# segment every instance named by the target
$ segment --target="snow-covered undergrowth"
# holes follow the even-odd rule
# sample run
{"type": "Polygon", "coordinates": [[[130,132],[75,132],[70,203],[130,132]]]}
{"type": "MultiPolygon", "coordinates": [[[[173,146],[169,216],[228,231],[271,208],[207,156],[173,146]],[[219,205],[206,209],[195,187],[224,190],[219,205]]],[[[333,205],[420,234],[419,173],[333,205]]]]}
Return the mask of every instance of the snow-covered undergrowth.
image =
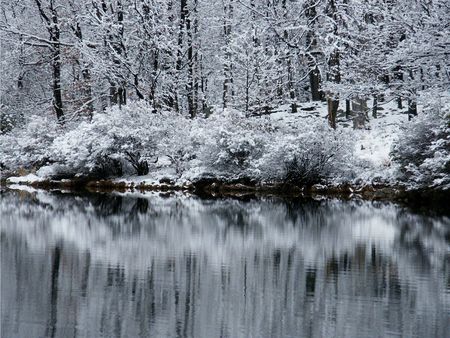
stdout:
{"type": "MultiPolygon", "coordinates": [[[[115,106],[104,113],[95,114],[91,122],[82,122],[71,129],[61,132],[61,128],[47,125],[36,132],[29,127],[20,132],[1,136],[2,144],[12,139],[7,148],[2,147],[1,162],[6,167],[12,169],[18,166],[35,167],[39,176],[89,176],[98,177],[127,176],[137,174],[133,162],[146,162],[149,168],[148,176],[163,173],[173,180],[192,181],[206,176],[224,180],[282,181],[288,177],[294,183],[316,183],[329,177],[342,178],[352,170],[348,165],[352,156],[353,140],[350,131],[341,129],[337,131],[330,129],[324,120],[315,118],[301,119],[289,124],[266,117],[247,117],[236,110],[226,110],[206,118],[189,119],[171,112],[151,113],[151,108],[144,103],[133,103],[121,108],[115,106]]],[[[33,120],[30,127],[38,122],[33,120]]]]}
{"type": "Polygon", "coordinates": [[[400,165],[399,178],[415,186],[439,187],[446,189],[450,189],[450,109],[440,110],[435,107],[429,107],[420,115],[404,127],[400,133],[398,142],[393,148],[392,155],[394,160],[400,165]]]}
{"type": "Polygon", "coordinates": [[[61,133],[61,129],[53,117],[49,117],[31,116],[28,123],[22,128],[16,128],[7,133],[0,135],[0,164],[2,168],[9,168],[13,169],[22,168],[38,167],[46,163],[49,153],[49,149],[57,135],[61,133]]]}
{"type": "MultiPolygon", "coordinates": [[[[325,105],[315,103],[315,112],[292,114],[282,109],[271,116],[247,117],[241,112],[230,109],[216,112],[207,118],[190,119],[176,113],[167,111],[153,113],[151,107],[141,102],[133,102],[121,108],[113,107],[102,113],[94,114],[92,121],[63,126],[39,117],[34,118],[24,127],[0,136],[0,160],[2,167],[11,170],[23,168],[33,171],[41,178],[63,177],[123,178],[137,182],[154,182],[164,178],[174,182],[194,182],[202,178],[239,182],[264,182],[285,183],[302,186],[323,183],[361,182],[370,184],[375,178],[389,183],[401,179],[421,185],[449,186],[448,166],[449,160],[448,114],[431,107],[412,122],[407,124],[407,116],[401,112],[387,111],[378,118],[370,120],[370,130],[353,130],[348,121],[343,121],[335,131],[327,126],[325,105]]],[[[396,110],[388,105],[387,110],[396,110]]]]}

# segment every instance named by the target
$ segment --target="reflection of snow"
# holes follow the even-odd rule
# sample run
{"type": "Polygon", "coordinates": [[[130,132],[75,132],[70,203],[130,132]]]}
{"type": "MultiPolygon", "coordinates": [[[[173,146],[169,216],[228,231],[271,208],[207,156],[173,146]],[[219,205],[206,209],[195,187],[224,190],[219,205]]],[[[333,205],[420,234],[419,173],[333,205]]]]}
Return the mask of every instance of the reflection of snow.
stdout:
{"type": "Polygon", "coordinates": [[[108,214],[108,203],[104,203],[105,213],[91,200],[84,198],[75,199],[61,195],[38,192],[35,197],[37,203],[16,203],[5,198],[1,205],[3,231],[11,231],[24,237],[31,248],[42,250],[59,242],[67,243],[81,251],[90,251],[93,259],[106,260],[112,264],[119,264],[132,269],[143,269],[151,257],[169,257],[193,252],[207,256],[214,266],[227,265],[238,256],[254,252],[270,252],[274,250],[295,248],[308,264],[322,264],[330,258],[353,252],[359,245],[375,246],[387,256],[399,258],[399,242],[401,225],[405,223],[410,234],[415,231],[426,251],[432,265],[441,264],[448,250],[442,234],[446,229],[446,219],[427,219],[433,231],[420,233],[421,218],[401,214],[399,209],[391,205],[376,208],[367,203],[330,201],[316,202],[312,205],[299,203],[291,205],[275,199],[266,199],[242,203],[231,200],[206,201],[196,198],[190,198],[180,194],[175,197],[163,198],[156,194],[138,195],[151,197],[143,201],[148,204],[146,212],[140,213],[133,209],[138,201],[131,192],[110,200],[109,204],[119,203],[119,212],[108,214]]]}
{"type": "MultiPolygon", "coordinates": [[[[56,195],[38,191],[34,196],[5,194],[0,203],[3,261],[8,270],[1,282],[10,290],[3,303],[15,305],[14,294],[18,293],[30,304],[10,313],[22,320],[28,315],[34,321],[36,312],[43,314],[42,322],[46,323],[45,299],[51,281],[51,263],[55,245],[62,249],[58,301],[60,321],[67,327],[76,326],[82,336],[96,336],[100,329],[104,336],[116,336],[115,330],[119,324],[123,336],[177,336],[178,325],[190,328],[195,337],[217,337],[223,328],[232,337],[269,336],[331,336],[354,337],[396,334],[425,336],[443,332],[450,303],[445,280],[445,260],[450,252],[443,235],[450,230],[448,219],[422,217],[410,214],[390,204],[379,206],[366,203],[331,201],[284,201],[270,198],[243,202],[229,199],[204,200],[180,194],[165,198],[155,194],[133,196],[133,194],[78,197],[62,194],[56,195]],[[42,279],[42,283],[35,284],[35,279],[23,278],[24,274],[42,279]]],[[[26,331],[19,331],[24,336],[40,336],[26,331]]]]}

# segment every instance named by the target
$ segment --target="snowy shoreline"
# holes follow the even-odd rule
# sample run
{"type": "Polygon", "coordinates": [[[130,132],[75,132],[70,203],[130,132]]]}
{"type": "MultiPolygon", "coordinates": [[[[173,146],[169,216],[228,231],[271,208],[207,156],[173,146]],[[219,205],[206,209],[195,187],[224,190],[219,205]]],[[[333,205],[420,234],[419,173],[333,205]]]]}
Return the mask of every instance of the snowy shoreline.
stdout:
{"type": "Polygon", "coordinates": [[[303,187],[279,183],[262,183],[250,184],[238,181],[228,182],[215,179],[200,180],[196,182],[173,182],[137,181],[132,178],[124,179],[99,180],[87,179],[76,179],[52,180],[39,178],[35,175],[32,174],[20,177],[12,177],[2,180],[2,188],[31,192],[39,190],[44,190],[48,191],[59,190],[70,193],[82,192],[95,193],[112,193],[135,192],[144,193],[148,192],[167,193],[183,192],[195,196],[201,196],[213,198],[232,198],[274,196],[292,198],[302,197],[309,198],[336,198],[346,200],[360,200],[390,202],[398,203],[418,210],[439,212],[448,214],[450,210],[445,202],[450,200],[450,189],[440,188],[426,188],[412,189],[400,183],[396,184],[371,183],[357,184],[346,183],[340,184],[318,184],[308,187],[303,187]]]}
{"type": "MultiPolygon", "coordinates": [[[[216,192],[269,192],[286,194],[311,192],[322,194],[367,195],[369,199],[381,195],[396,196],[396,191],[417,190],[444,191],[450,189],[450,176],[446,173],[448,132],[446,123],[448,116],[437,109],[420,105],[420,115],[412,121],[408,121],[408,116],[396,107],[393,101],[388,101],[377,117],[366,121],[363,130],[350,127],[351,117],[339,116],[340,126],[335,130],[329,128],[325,120],[327,105],[323,103],[314,103],[314,111],[303,112],[311,103],[299,104],[299,113],[291,113],[288,106],[280,106],[277,111],[265,116],[248,117],[236,110],[219,111],[208,118],[189,119],[167,112],[152,114],[152,120],[148,122],[149,106],[135,102],[121,109],[114,107],[105,114],[97,114],[92,121],[73,126],[61,135],[48,137],[47,125],[37,120],[19,135],[5,134],[0,140],[3,145],[0,157],[2,168],[2,183],[19,184],[54,188],[132,189],[165,191],[176,190],[216,192]]],[[[450,97],[446,97],[445,111],[450,107],[450,97]]]]}

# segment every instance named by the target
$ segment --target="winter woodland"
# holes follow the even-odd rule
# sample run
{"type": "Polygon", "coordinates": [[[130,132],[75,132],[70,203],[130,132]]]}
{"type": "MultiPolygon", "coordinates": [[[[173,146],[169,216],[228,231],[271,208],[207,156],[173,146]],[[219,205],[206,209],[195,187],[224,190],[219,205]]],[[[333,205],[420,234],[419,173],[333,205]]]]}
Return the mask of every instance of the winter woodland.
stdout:
{"type": "Polygon", "coordinates": [[[29,175],[23,180],[36,180],[79,177],[124,178],[137,181],[169,179],[175,182],[193,182],[204,177],[243,182],[281,182],[302,186],[324,183],[380,182],[444,189],[450,187],[450,2],[446,0],[49,0],[12,0],[1,2],[0,25],[1,59],[0,108],[1,128],[0,166],[5,176],[29,175]]]}

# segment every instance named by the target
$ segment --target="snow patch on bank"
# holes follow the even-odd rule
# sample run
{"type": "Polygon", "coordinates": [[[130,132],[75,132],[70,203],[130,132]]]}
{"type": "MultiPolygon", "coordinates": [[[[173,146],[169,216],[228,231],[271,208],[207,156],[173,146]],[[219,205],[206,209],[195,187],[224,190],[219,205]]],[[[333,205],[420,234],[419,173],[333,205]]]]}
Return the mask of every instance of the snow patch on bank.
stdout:
{"type": "Polygon", "coordinates": [[[369,119],[368,130],[362,130],[356,131],[359,137],[359,139],[355,146],[355,156],[361,160],[366,161],[369,165],[360,172],[360,177],[364,180],[369,180],[377,177],[390,180],[395,177],[395,174],[398,168],[396,164],[392,162],[391,151],[393,146],[398,140],[402,125],[408,122],[408,115],[404,112],[398,110],[392,101],[384,106],[384,110],[378,112],[378,117],[369,119]]]}
{"type": "Polygon", "coordinates": [[[8,178],[7,181],[8,183],[13,184],[31,184],[36,182],[40,182],[45,180],[45,178],[43,178],[31,173],[24,176],[12,177],[8,178]]]}

